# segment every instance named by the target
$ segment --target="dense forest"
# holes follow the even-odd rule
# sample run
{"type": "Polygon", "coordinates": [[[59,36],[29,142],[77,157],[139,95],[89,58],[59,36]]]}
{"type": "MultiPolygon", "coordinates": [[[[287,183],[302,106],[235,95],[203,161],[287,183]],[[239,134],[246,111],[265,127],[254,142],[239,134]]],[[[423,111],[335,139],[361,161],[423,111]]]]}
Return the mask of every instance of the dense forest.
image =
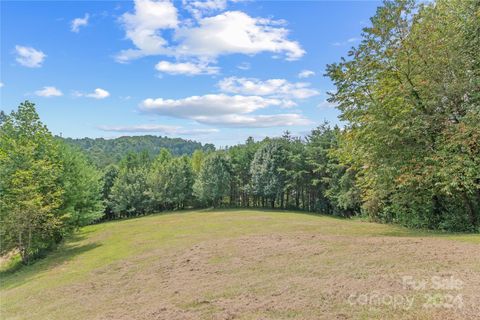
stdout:
{"type": "Polygon", "coordinates": [[[214,150],[216,148],[211,144],[203,145],[199,142],[177,138],[162,137],[160,136],[144,135],[146,136],[124,136],[112,139],[96,138],[81,138],[77,139],[69,138],[61,138],[69,145],[80,148],[86,153],[88,158],[100,169],[110,164],[117,163],[130,152],[140,152],[147,151],[149,157],[152,158],[163,148],[168,149],[174,156],[187,155],[191,155],[196,150],[200,149],[204,151],[214,150]]]}
{"type": "Polygon", "coordinates": [[[2,114],[0,130],[0,188],[2,253],[18,248],[24,261],[51,247],[82,225],[107,219],[118,219],[176,209],[219,206],[295,209],[347,217],[363,215],[373,220],[418,228],[478,232],[480,223],[480,62],[480,2],[451,0],[418,5],[411,1],[386,1],[371,20],[371,26],[364,29],[362,43],[337,63],[328,66],[327,73],[338,89],[331,94],[330,101],[337,104],[346,126],[342,128],[321,124],[305,137],[292,136],[287,130],[283,136],[259,141],[249,138],[245,143],[221,150],[187,141],[149,136],[108,140],[99,139],[63,140],[55,138],[40,121],[32,103],[24,102],[11,115],[2,114]]]}

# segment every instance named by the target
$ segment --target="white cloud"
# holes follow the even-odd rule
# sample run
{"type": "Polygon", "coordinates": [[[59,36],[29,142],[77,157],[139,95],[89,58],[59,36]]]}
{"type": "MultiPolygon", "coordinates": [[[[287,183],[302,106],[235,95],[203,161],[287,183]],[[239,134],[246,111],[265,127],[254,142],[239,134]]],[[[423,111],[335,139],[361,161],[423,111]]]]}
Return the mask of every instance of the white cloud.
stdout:
{"type": "Polygon", "coordinates": [[[286,55],[286,60],[296,60],[303,56],[305,52],[297,42],[288,40],[287,37],[289,32],[287,29],[277,26],[277,22],[273,20],[261,18],[254,18],[241,11],[227,11],[215,16],[203,18],[198,21],[198,26],[181,28],[176,31],[175,38],[181,43],[176,49],[177,53],[181,55],[201,57],[205,59],[214,59],[221,55],[232,54],[243,54],[252,55],[264,52],[270,52],[278,54],[282,53],[286,55]]]}
{"type": "Polygon", "coordinates": [[[116,57],[117,61],[124,62],[137,58],[150,55],[163,55],[186,59],[193,58],[203,61],[216,61],[217,56],[231,54],[242,54],[253,55],[264,52],[270,52],[276,54],[284,54],[287,60],[296,60],[303,56],[305,52],[298,42],[287,39],[289,31],[283,27],[284,21],[261,18],[254,18],[241,11],[226,11],[213,16],[203,17],[203,13],[226,9],[226,1],[209,0],[205,1],[187,1],[187,6],[197,20],[193,21],[187,19],[180,21],[176,7],[169,1],[135,0],[135,13],[125,13],[121,19],[126,32],[126,37],[132,41],[136,48],[122,51],[116,57]],[[161,31],[167,30],[172,33],[172,43],[168,43],[161,31]]]}
{"type": "Polygon", "coordinates": [[[88,97],[98,99],[102,99],[106,98],[110,96],[110,94],[109,92],[105,90],[100,88],[96,88],[93,93],[87,94],[86,97],[88,97]]]}
{"type": "Polygon", "coordinates": [[[237,95],[233,96],[222,94],[209,94],[202,96],[194,96],[181,99],[147,99],[143,101],[140,107],[143,111],[177,118],[194,120],[199,123],[213,125],[220,125],[228,127],[264,127],[281,126],[304,125],[309,124],[309,120],[298,114],[255,115],[248,115],[258,110],[270,107],[283,107],[291,101],[279,99],[266,98],[258,96],[247,96],[237,95]]]}
{"type": "Polygon", "coordinates": [[[302,70],[298,75],[299,78],[307,78],[315,75],[315,72],[311,70],[302,70]]]}
{"type": "Polygon", "coordinates": [[[210,66],[205,63],[196,63],[188,62],[178,63],[174,63],[166,61],[160,61],[155,67],[156,70],[165,73],[176,75],[180,74],[189,75],[212,74],[216,74],[220,71],[218,67],[210,66]]]}
{"type": "Polygon", "coordinates": [[[96,88],[93,93],[88,93],[74,92],[73,95],[77,97],[87,97],[97,99],[104,99],[110,96],[110,93],[107,91],[101,88],[96,88]]]}
{"type": "Polygon", "coordinates": [[[220,131],[214,128],[200,128],[186,129],[182,127],[178,126],[163,125],[151,124],[141,124],[143,125],[123,126],[100,126],[98,127],[100,130],[112,132],[131,132],[135,133],[146,132],[152,132],[165,134],[170,135],[201,135],[215,133],[220,131]]]}
{"type": "Polygon", "coordinates": [[[31,47],[28,47],[17,45],[16,44],[15,48],[17,56],[16,59],[17,62],[26,67],[35,68],[41,67],[42,64],[46,57],[46,55],[41,51],[35,49],[31,47]]]}
{"type": "Polygon", "coordinates": [[[131,49],[122,51],[117,57],[117,61],[122,62],[148,55],[153,55],[166,54],[170,51],[166,47],[168,42],[160,35],[160,31],[164,29],[169,29],[176,28],[178,24],[177,14],[177,10],[173,4],[167,0],[156,1],[144,0],[135,0],[135,13],[126,13],[120,18],[126,31],[126,38],[131,40],[137,49],[131,49]]]}
{"type": "Polygon", "coordinates": [[[4,83],[2,82],[0,82],[0,88],[4,87],[4,83]]]}
{"type": "Polygon", "coordinates": [[[45,97],[49,97],[62,96],[63,94],[60,90],[52,86],[44,86],[43,89],[35,91],[35,94],[38,96],[45,97]]]}
{"type": "Polygon", "coordinates": [[[181,99],[147,99],[142,102],[141,107],[143,111],[151,112],[159,114],[183,118],[194,119],[200,116],[212,116],[242,113],[248,113],[271,106],[282,106],[284,102],[278,99],[268,99],[257,96],[248,96],[236,95],[232,96],[223,94],[208,94],[201,96],[193,96],[181,99]]]}
{"type": "Polygon", "coordinates": [[[304,99],[320,94],[317,90],[310,88],[308,83],[300,82],[296,83],[292,83],[284,79],[271,79],[263,81],[255,78],[247,78],[229,77],[222,80],[218,83],[219,88],[224,92],[240,94],[264,96],[268,96],[289,99],[304,99]]]}
{"type": "Polygon", "coordinates": [[[312,122],[300,114],[292,113],[290,114],[255,115],[240,115],[236,114],[210,117],[197,117],[195,121],[205,124],[221,125],[225,127],[252,128],[262,128],[284,126],[303,126],[311,124],[312,122]]]}
{"type": "Polygon", "coordinates": [[[75,18],[75,19],[71,21],[71,31],[77,33],[80,31],[80,27],[87,26],[89,21],[89,15],[87,12],[84,17],[85,18],[75,18]]]}

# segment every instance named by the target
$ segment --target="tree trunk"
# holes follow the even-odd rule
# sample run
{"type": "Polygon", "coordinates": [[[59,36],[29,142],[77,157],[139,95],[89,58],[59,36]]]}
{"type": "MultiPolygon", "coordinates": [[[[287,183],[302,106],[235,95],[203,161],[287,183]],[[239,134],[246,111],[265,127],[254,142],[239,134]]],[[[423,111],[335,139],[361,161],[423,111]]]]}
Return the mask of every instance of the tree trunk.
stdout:
{"type": "Polygon", "coordinates": [[[305,202],[305,196],[304,189],[302,186],[301,192],[302,202],[302,207],[304,211],[306,207],[305,202]]]}
{"type": "Polygon", "coordinates": [[[26,260],[26,251],[23,243],[22,234],[20,231],[18,234],[18,247],[21,257],[23,263],[26,264],[25,262],[26,260]]]}
{"type": "Polygon", "coordinates": [[[477,222],[477,217],[475,208],[472,202],[469,198],[466,192],[462,192],[462,195],[466,204],[467,204],[468,209],[468,213],[470,222],[475,229],[477,226],[478,220],[477,222]]]}

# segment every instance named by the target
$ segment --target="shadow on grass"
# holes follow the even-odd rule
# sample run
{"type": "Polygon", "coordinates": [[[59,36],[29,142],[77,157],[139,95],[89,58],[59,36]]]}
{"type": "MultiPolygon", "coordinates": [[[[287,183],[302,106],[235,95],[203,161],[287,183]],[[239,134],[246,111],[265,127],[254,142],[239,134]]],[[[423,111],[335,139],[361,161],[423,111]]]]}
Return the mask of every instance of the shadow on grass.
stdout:
{"type": "Polygon", "coordinates": [[[80,242],[86,238],[85,234],[77,234],[70,237],[64,242],[59,245],[54,249],[46,254],[46,256],[39,258],[28,265],[23,265],[19,258],[14,264],[12,263],[7,269],[0,271],[0,286],[2,289],[13,288],[29,281],[38,276],[42,273],[55,267],[61,265],[79,255],[101,246],[99,243],[87,243],[83,244],[80,242]]]}
{"type": "Polygon", "coordinates": [[[351,220],[351,218],[342,216],[325,214],[318,212],[307,211],[296,209],[282,209],[278,208],[254,207],[226,207],[224,208],[207,208],[200,210],[195,210],[193,211],[210,212],[223,212],[228,211],[226,212],[235,211],[249,211],[256,212],[254,211],[269,213],[281,213],[296,214],[328,218],[345,221],[346,220],[351,220]]]}
{"type": "Polygon", "coordinates": [[[196,212],[205,212],[211,210],[208,208],[201,209],[190,208],[186,208],[182,209],[168,210],[156,212],[127,217],[117,218],[110,220],[106,220],[100,221],[89,226],[100,225],[107,225],[112,223],[123,222],[129,221],[130,222],[142,219],[154,218],[155,217],[167,215],[184,214],[196,212]]]}

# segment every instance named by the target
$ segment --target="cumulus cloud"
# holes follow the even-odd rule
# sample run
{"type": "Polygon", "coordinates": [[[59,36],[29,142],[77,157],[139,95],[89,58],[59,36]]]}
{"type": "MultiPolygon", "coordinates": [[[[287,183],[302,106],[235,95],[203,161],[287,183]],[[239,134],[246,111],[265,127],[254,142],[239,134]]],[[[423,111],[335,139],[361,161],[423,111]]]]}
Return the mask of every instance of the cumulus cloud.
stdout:
{"type": "Polygon", "coordinates": [[[75,18],[75,19],[71,21],[71,31],[77,33],[80,31],[80,27],[83,27],[88,25],[89,19],[89,15],[87,12],[83,18],[75,18]]]}
{"type": "Polygon", "coordinates": [[[201,96],[193,96],[181,99],[145,99],[142,103],[140,107],[143,111],[177,118],[193,120],[201,124],[218,125],[229,127],[263,127],[305,125],[310,122],[300,114],[251,115],[253,112],[270,107],[283,107],[290,102],[280,99],[268,98],[257,96],[250,96],[218,94],[209,94],[201,96]]]}
{"type": "Polygon", "coordinates": [[[284,79],[269,79],[264,81],[254,78],[247,78],[229,77],[223,79],[218,83],[218,87],[224,92],[240,94],[277,97],[288,99],[304,99],[320,94],[317,90],[310,88],[310,84],[302,82],[292,83],[284,79]]]}
{"type": "Polygon", "coordinates": [[[142,102],[141,107],[143,111],[176,117],[194,119],[201,116],[212,116],[241,113],[249,113],[271,106],[282,106],[285,102],[278,99],[269,99],[258,96],[248,96],[236,95],[232,96],[223,94],[209,94],[201,96],[193,96],[181,99],[165,99],[161,98],[155,99],[147,99],[142,102]]]}
{"type": "Polygon", "coordinates": [[[110,96],[110,93],[107,91],[101,88],[96,88],[93,93],[88,93],[74,92],[74,96],[81,97],[85,97],[97,99],[104,99],[110,96]]]}
{"type": "Polygon", "coordinates": [[[160,61],[155,67],[156,70],[164,73],[176,75],[180,74],[189,75],[212,74],[216,74],[220,71],[218,67],[210,66],[206,63],[202,63],[184,62],[174,63],[166,61],[160,61]]]}
{"type": "Polygon", "coordinates": [[[171,1],[163,0],[157,1],[147,0],[136,0],[134,13],[125,13],[120,19],[126,31],[126,38],[132,41],[135,48],[122,51],[116,57],[117,61],[124,62],[137,58],[150,55],[165,55],[180,58],[193,58],[203,61],[216,61],[218,56],[230,54],[240,54],[253,55],[264,52],[270,52],[277,55],[284,54],[287,60],[297,60],[305,54],[299,43],[288,39],[289,30],[283,27],[284,21],[252,17],[242,11],[225,11],[212,16],[202,16],[206,12],[212,12],[225,9],[226,1],[209,0],[205,1],[187,1],[187,6],[196,20],[179,20],[177,10],[171,1]],[[163,33],[168,30],[173,35],[171,44],[166,40],[163,33]]]}
{"type": "Polygon", "coordinates": [[[169,50],[165,47],[168,45],[166,40],[161,36],[160,31],[164,29],[173,29],[177,27],[178,23],[177,14],[177,10],[173,4],[167,0],[156,1],[144,0],[135,0],[135,9],[134,13],[125,13],[120,19],[126,31],[126,37],[132,41],[136,48],[122,51],[116,58],[118,62],[125,62],[132,59],[150,55],[169,54],[169,50]]]}
{"type": "Polygon", "coordinates": [[[219,130],[214,128],[200,128],[186,129],[182,127],[178,126],[163,125],[155,124],[140,124],[142,125],[122,126],[99,126],[98,128],[103,131],[116,132],[127,132],[132,133],[151,132],[160,133],[168,135],[202,135],[214,133],[219,132],[219,130]]]}
{"type": "Polygon", "coordinates": [[[315,75],[315,72],[311,70],[302,70],[298,75],[299,78],[307,78],[315,75]]]}
{"type": "Polygon", "coordinates": [[[109,92],[105,90],[100,88],[96,88],[93,93],[87,94],[86,93],[86,97],[88,97],[98,99],[102,99],[106,98],[110,96],[110,94],[109,92]]]}
{"type": "Polygon", "coordinates": [[[49,97],[62,96],[63,94],[60,90],[52,86],[44,86],[43,89],[35,91],[35,94],[38,96],[45,97],[49,97]]]}
{"type": "Polygon", "coordinates": [[[23,66],[31,68],[36,68],[41,67],[44,60],[45,60],[46,56],[42,51],[34,49],[35,48],[17,45],[15,46],[16,54],[16,61],[23,66]]]}
{"type": "Polygon", "coordinates": [[[4,87],[4,83],[2,82],[0,82],[0,88],[4,87]]]}
{"type": "Polygon", "coordinates": [[[305,52],[301,47],[298,42],[288,40],[287,38],[289,31],[282,27],[278,27],[276,21],[270,19],[258,18],[254,18],[241,11],[229,11],[210,17],[205,17],[198,21],[198,26],[180,28],[175,32],[175,37],[180,43],[176,50],[179,55],[196,56],[210,59],[214,59],[221,55],[232,54],[241,54],[254,55],[263,52],[270,52],[278,54],[285,54],[287,60],[296,60],[303,56],[305,52]]]}

